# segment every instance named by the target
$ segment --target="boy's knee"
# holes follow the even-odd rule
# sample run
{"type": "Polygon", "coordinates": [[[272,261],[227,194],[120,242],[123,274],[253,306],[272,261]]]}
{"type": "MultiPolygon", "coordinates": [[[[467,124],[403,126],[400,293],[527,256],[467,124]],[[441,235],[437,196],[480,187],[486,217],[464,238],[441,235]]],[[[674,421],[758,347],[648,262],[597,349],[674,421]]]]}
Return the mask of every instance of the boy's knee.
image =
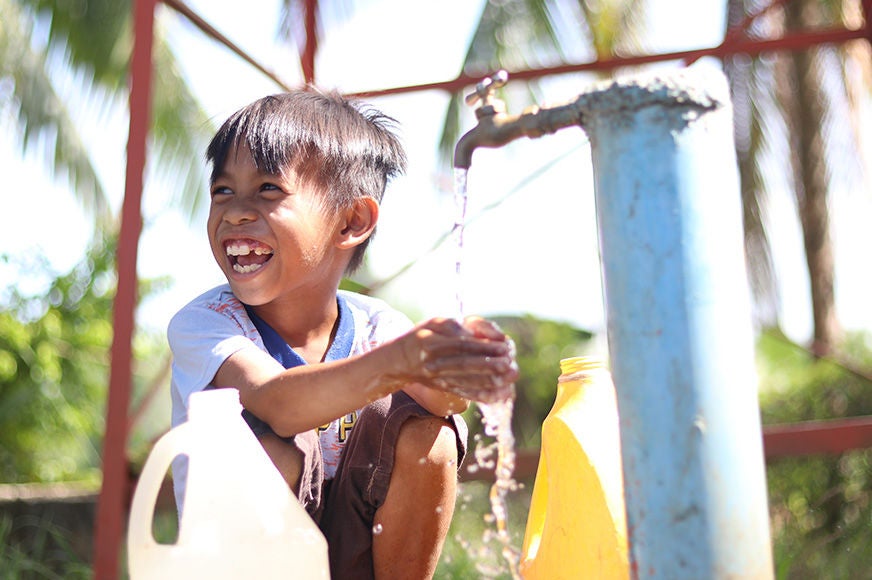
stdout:
{"type": "Polygon", "coordinates": [[[449,468],[453,470],[457,468],[458,451],[456,435],[454,429],[446,418],[434,417],[414,417],[407,420],[403,425],[399,433],[395,454],[395,465],[400,466],[416,466],[420,469],[434,468],[439,469],[449,468]]]}

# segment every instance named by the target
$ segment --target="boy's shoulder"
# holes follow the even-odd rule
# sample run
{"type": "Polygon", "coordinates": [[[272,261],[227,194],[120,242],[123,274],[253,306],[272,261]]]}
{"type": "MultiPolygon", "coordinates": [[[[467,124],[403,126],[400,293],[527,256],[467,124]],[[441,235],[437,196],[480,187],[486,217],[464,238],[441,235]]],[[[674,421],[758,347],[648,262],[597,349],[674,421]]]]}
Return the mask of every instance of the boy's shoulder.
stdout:
{"type": "Polygon", "coordinates": [[[229,314],[236,313],[241,315],[245,315],[245,307],[239,300],[232,291],[229,284],[222,284],[208,290],[193,299],[180,309],[179,313],[193,310],[206,309],[222,313],[229,314]]]}
{"type": "Polygon", "coordinates": [[[197,327],[223,320],[238,327],[247,335],[252,333],[254,327],[249,318],[244,306],[234,294],[228,284],[223,284],[210,289],[190,301],[175,313],[169,324],[170,329],[177,327],[193,326],[197,327]]]}
{"type": "Polygon", "coordinates": [[[338,297],[344,300],[358,322],[373,330],[377,327],[382,327],[382,330],[392,329],[396,332],[408,330],[412,325],[411,321],[405,314],[388,304],[385,300],[345,290],[338,290],[338,297]]]}

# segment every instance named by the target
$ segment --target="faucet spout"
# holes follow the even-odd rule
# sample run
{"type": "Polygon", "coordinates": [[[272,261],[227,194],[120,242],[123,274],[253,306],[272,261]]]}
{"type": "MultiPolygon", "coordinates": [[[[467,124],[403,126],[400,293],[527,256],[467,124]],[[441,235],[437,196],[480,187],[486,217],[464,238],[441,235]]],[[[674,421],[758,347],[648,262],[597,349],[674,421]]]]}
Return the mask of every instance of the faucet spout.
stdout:
{"type": "Polygon", "coordinates": [[[496,76],[487,78],[476,86],[476,92],[467,96],[466,103],[473,104],[480,100],[481,104],[475,111],[479,123],[459,139],[456,145],[454,155],[454,168],[469,169],[473,152],[480,147],[499,148],[521,137],[537,138],[569,126],[581,126],[581,112],[574,102],[556,106],[544,108],[533,106],[525,110],[519,115],[506,114],[504,102],[495,97],[494,90],[507,82],[507,74],[501,70],[496,76]]]}

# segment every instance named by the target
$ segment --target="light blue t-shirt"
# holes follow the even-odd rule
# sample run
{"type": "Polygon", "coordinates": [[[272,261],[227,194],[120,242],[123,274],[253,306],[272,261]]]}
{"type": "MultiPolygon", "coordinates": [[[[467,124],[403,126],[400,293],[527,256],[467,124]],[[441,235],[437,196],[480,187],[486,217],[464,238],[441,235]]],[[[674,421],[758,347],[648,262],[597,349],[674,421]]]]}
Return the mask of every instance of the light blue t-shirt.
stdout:
{"type": "MultiPolygon", "coordinates": [[[[173,428],[187,420],[189,395],[210,386],[219,368],[229,356],[245,348],[256,348],[270,353],[262,335],[242,304],[226,284],[212,289],[198,297],[182,308],[170,321],[167,334],[173,357],[171,391],[173,428]]],[[[382,300],[341,290],[337,296],[340,306],[340,331],[330,349],[351,356],[362,354],[407,332],[413,326],[408,317],[388,305],[382,300]],[[342,319],[349,314],[350,320],[342,319]]],[[[356,412],[319,428],[325,475],[328,479],[334,476],[346,438],[356,419],[356,412]]],[[[173,461],[173,477],[177,505],[181,507],[187,472],[187,459],[181,456],[173,461]]],[[[289,347],[287,356],[297,356],[289,347]]]]}

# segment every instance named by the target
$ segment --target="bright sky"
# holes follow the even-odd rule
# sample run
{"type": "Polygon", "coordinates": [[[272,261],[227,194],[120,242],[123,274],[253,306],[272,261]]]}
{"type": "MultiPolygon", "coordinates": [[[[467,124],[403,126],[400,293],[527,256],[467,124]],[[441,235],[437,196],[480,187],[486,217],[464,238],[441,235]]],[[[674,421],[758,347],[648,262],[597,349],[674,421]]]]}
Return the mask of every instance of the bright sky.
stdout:
{"type": "MultiPolygon", "coordinates": [[[[469,177],[470,223],[466,233],[464,263],[464,300],[467,313],[494,314],[531,313],[599,331],[604,328],[589,150],[581,131],[567,130],[536,141],[522,140],[502,149],[477,151],[469,177]],[[500,199],[559,156],[554,167],[519,190],[498,208],[476,219],[481,209],[500,199]]],[[[453,275],[455,251],[450,244],[429,255],[427,250],[452,226],[454,207],[450,192],[437,190],[436,182],[450,183],[450,173],[438,173],[434,154],[448,98],[441,92],[378,99],[372,103],[399,121],[411,164],[409,172],[388,190],[378,235],[369,253],[370,268],[377,278],[390,275],[410,261],[418,260],[409,272],[386,288],[382,295],[415,318],[454,313],[453,275]]],[[[399,0],[373,0],[338,32],[323,40],[316,69],[320,85],[347,91],[447,80],[457,76],[469,35],[481,9],[481,1],[451,0],[415,3],[399,0]]],[[[39,159],[21,159],[8,138],[0,140],[0,161],[7,179],[3,203],[12,216],[0,230],[0,252],[43,252],[60,272],[79,261],[91,229],[66,187],[50,182],[39,159]]],[[[151,326],[163,329],[170,315],[195,295],[223,281],[206,244],[202,215],[190,227],[185,218],[165,209],[170,195],[164,185],[148,183],[143,206],[147,225],[141,240],[139,270],[142,276],[170,275],[176,280],[173,290],[146,304],[139,316],[151,326]]],[[[167,27],[194,90],[216,123],[253,99],[278,90],[271,82],[167,10],[160,10],[162,24],[167,27]]],[[[834,192],[839,287],[837,297],[844,325],[872,330],[872,310],[866,304],[872,290],[866,259],[846,250],[872,247],[872,232],[867,226],[872,209],[869,192],[859,187],[834,192]]],[[[300,78],[293,51],[273,44],[277,0],[249,0],[242,11],[237,3],[192,0],[188,3],[209,22],[292,84],[300,78]]],[[[778,217],[776,235],[785,302],[784,321],[788,334],[801,341],[808,337],[810,318],[802,254],[798,250],[799,231],[786,195],[775,195],[773,211],[778,217]]],[[[675,16],[683,12],[681,0],[656,0],[653,50],[664,51],[714,46],[722,33],[722,3],[716,0],[697,1],[694,6],[694,26],[676,28],[675,16]]],[[[81,120],[87,142],[98,154],[102,176],[117,208],[123,192],[124,145],[128,123],[123,112],[101,117],[82,107],[81,120]]],[[[565,102],[583,89],[576,79],[546,80],[547,103],[565,102]]],[[[468,128],[475,122],[471,108],[464,119],[468,128]]],[[[0,265],[0,282],[13,273],[0,265]]]]}

